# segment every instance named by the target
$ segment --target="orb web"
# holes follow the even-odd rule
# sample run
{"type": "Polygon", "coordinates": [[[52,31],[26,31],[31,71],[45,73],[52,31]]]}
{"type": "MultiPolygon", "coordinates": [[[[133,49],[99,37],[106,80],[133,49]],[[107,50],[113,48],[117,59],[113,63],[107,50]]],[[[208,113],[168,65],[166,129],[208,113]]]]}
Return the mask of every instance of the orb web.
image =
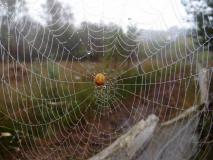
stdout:
{"type": "MultiPolygon", "coordinates": [[[[87,159],[107,147],[121,135],[125,133],[135,124],[149,115],[154,114],[160,118],[160,122],[165,122],[176,117],[192,106],[200,104],[200,92],[198,77],[201,71],[200,66],[207,69],[211,80],[212,74],[212,53],[206,45],[213,37],[208,37],[206,41],[201,43],[197,34],[192,28],[150,32],[143,30],[135,32],[134,27],[125,32],[119,25],[108,25],[102,22],[96,25],[86,21],[74,30],[71,23],[64,23],[63,18],[57,15],[62,12],[57,6],[57,1],[53,1],[47,12],[56,17],[56,21],[50,21],[46,26],[36,23],[27,17],[17,21],[15,16],[7,15],[8,41],[7,46],[0,40],[1,66],[1,99],[4,103],[1,109],[2,119],[7,119],[12,126],[8,129],[12,134],[11,143],[16,142],[16,152],[10,148],[5,148],[13,156],[19,156],[24,159],[87,159]],[[94,76],[100,72],[107,76],[104,85],[98,86],[94,83],[94,76]]],[[[211,127],[205,129],[205,122],[202,118],[201,129],[197,134],[201,137],[205,134],[200,144],[211,144],[210,135],[211,127]]],[[[212,110],[206,108],[201,111],[196,116],[212,114],[212,110]]],[[[107,17],[103,9],[102,19],[106,21],[107,17]]],[[[177,9],[173,9],[177,15],[177,19],[181,17],[177,9]]],[[[86,8],[86,2],[81,0],[82,8],[86,8]]],[[[149,26],[155,26],[158,22],[151,22],[149,26]]],[[[170,3],[175,8],[175,0],[170,3]]],[[[212,117],[207,121],[212,125],[212,117]]],[[[121,5],[112,8],[125,8],[121,5]]],[[[160,23],[166,23],[162,18],[160,23]]],[[[122,17],[131,21],[129,17],[122,17]]],[[[5,8],[4,3],[0,3],[5,8]]]]}

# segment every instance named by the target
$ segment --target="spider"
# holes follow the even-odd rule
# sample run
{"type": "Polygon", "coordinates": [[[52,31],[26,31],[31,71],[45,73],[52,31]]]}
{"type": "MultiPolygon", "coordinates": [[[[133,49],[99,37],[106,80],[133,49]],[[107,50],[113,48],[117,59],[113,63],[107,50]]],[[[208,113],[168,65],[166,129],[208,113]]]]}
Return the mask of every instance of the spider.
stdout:
{"type": "Polygon", "coordinates": [[[105,84],[106,80],[106,78],[104,74],[100,73],[99,73],[95,75],[94,80],[96,85],[99,86],[103,86],[105,84]]]}

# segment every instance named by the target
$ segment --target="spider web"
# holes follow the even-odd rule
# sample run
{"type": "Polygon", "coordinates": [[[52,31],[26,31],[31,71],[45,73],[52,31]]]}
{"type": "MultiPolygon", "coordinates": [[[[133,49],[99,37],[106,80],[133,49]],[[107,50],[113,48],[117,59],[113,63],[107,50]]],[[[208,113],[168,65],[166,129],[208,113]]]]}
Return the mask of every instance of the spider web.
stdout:
{"type": "MultiPolygon", "coordinates": [[[[14,133],[11,139],[11,143],[18,138],[17,150],[17,156],[26,159],[86,159],[99,152],[108,146],[121,135],[127,132],[131,127],[142,119],[146,119],[148,115],[153,114],[157,115],[161,122],[165,122],[179,115],[192,106],[200,104],[200,91],[198,79],[200,73],[199,66],[207,69],[210,79],[212,74],[212,56],[206,45],[213,37],[209,37],[205,43],[200,43],[198,33],[194,31],[192,27],[175,31],[169,30],[162,32],[154,32],[141,31],[141,36],[137,36],[136,32],[130,30],[127,35],[123,34],[122,29],[116,25],[109,26],[103,23],[94,26],[88,21],[84,22],[79,29],[70,31],[71,24],[64,23],[60,25],[50,24],[43,28],[26,19],[17,22],[8,16],[7,22],[9,30],[13,30],[15,34],[8,35],[8,39],[16,42],[16,54],[13,53],[10,43],[6,46],[0,41],[1,55],[1,93],[4,104],[1,109],[2,117],[11,121],[14,133]],[[97,73],[103,73],[108,78],[104,86],[95,86],[94,77],[97,73]],[[24,48],[23,52],[24,58],[20,59],[20,48],[24,48]],[[66,39],[62,41],[61,37],[65,35],[69,31],[66,39]],[[38,41],[39,34],[43,38],[38,41]],[[56,53],[52,48],[57,48],[56,53]],[[83,34],[88,36],[82,38],[83,34]],[[73,44],[72,40],[78,43],[73,44]],[[79,51],[79,47],[84,49],[79,51]]],[[[198,134],[200,138],[205,134],[200,144],[211,144],[210,135],[211,127],[207,128],[207,132],[204,132],[205,122],[202,118],[201,127],[198,134]]],[[[202,112],[206,115],[213,113],[207,108],[195,116],[200,117],[202,112]]],[[[102,19],[108,19],[103,10],[102,19]]],[[[14,158],[14,151],[7,149],[14,158]]],[[[57,24],[62,21],[60,16],[56,22],[57,24]]],[[[175,8],[175,0],[170,3],[175,8]]],[[[55,0],[51,7],[53,9],[56,4],[55,0]]],[[[55,10],[55,14],[62,11],[55,10]]],[[[212,118],[208,122],[212,125],[212,118]]],[[[84,7],[86,2],[82,2],[84,7]]]]}

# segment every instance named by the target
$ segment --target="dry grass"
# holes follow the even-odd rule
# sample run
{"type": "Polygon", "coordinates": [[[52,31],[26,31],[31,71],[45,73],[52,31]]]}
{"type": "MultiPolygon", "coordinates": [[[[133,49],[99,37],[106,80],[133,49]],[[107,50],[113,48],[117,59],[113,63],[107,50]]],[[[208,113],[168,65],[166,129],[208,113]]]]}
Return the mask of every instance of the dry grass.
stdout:
{"type": "MultiPolygon", "coordinates": [[[[102,126],[102,130],[108,130],[109,133],[114,132],[113,128],[116,129],[120,122],[126,118],[133,108],[131,108],[132,104],[136,106],[135,110],[143,110],[142,114],[135,115],[136,119],[132,119],[132,125],[142,118],[145,118],[148,114],[153,113],[157,114],[163,122],[175,116],[198,101],[198,96],[196,83],[193,78],[182,80],[191,74],[190,65],[184,66],[177,64],[163,69],[164,64],[158,60],[146,61],[142,66],[143,70],[139,71],[135,67],[118,78],[128,78],[117,83],[125,84],[124,90],[116,90],[121,95],[120,99],[125,105],[130,107],[126,110],[125,108],[109,109],[114,112],[109,114],[115,118],[109,123],[106,119],[107,114],[103,114],[103,119],[99,121],[92,118],[95,110],[99,113],[100,111],[95,102],[94,91],[93,74],[103,71],[106,66],[102,63],[94,62],[68,62],[62,62],[57,65],[45,62],[45,63],[22,64],[15,66],[12,64],[5,64],[0,74],[4,76],[4,83],[1,82],[0,95],[0,101],[1,111],[5,116],[1,124],[12,129],[15,128],[20,130],[24,136],[22,138],[27,138],[27,141],[23,142],[22,145],[28,145],[33,142],[39,144],[34,140],[37,139],[48,141],[48,137],[45,133],[52,137],[50,142],[57,143],[58,138],[63,140],[62,135],[56,132],[60,128],[60,124],[63,124],[65,130],[76,124],[84,113],[84,121],[80,122],[83,126],[85,119],[96,125],[102,126]],[[35,125],[43,123],[48,124],[54,119],[61,118],[57,124],[52,124],[45,127],[24,127],[18,123],[13,123],[5,115],[8,115],[16,120],[31,125],[35,125]],[[68,97],[73,93],[80,92],[86,88],[88,88],[88,90],[79,94],[74,97],[68,97]],[[62,119],[61,117],[68,111],[72,111],[62,119]],[[89,83],[68,83],[66,82],[87,82],[89,83]],[[91,104],[92,108],[87,109],[88,104],[91,104]],[[93,96],[84,101],[90,94],[93,96]],[[174,106],[174,108],[170,108],[167,106],[174,106]],[[179,94],[179,99],[176,98],[179,94]],[[78,107],[79,103],[82,106],[78,107]],[[159,70],[156,68],[163,68],[159,70]],[[130,93],[135,93],[134,95],[130,93]]],[[[105,70],[108,75],[114,70],[119,70],[114,75],[108,77],[112,78],[126,71],[130,66],[124,66],[118,69],[116,64],[105,70]]],[[[74,136],[79,137],[82,131],[80,128],[72,130],[74,136]]],[[[88,150],[97,150],[96,144],[90,144],[88,150]]],[[[85,146],[79,144],[79,150],[85,150],[85,146]]],[[[95,153],[89,152],[84,156],[90,156],[95,153]]],[[[98,137],[95,133],[100,133],[94,130],[94,134],[98,137]]],[[[103,113],[109,113],[105,109],[103,113]]],[[[104,142],[109,145],[112,142],[104,142]]],[[[76,157],[81,155],[76,153],[76,157]]],[[[85,133],[91,130],[85,130],[85,133]]],[[[48,148],[48,143],[46,143],[48,148]]]]}

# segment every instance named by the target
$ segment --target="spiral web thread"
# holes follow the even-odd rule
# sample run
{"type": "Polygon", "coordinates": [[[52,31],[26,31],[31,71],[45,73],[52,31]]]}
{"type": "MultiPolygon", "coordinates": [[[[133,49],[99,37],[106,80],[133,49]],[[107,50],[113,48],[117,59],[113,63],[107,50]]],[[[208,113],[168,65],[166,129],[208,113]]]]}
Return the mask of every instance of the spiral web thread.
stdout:
{"type": "MultiPolygon", "coordinates": [[[[200,72],[197,68],[201,65],[209,71],[209,77],[212,77],[212,54],[205,45],[213,38],[209,36],[205,43],[200,43],[198,34],[195,39],[193,28],[176,32],[167,32],[167,37],[159,32],[156,39],[147,40],[143,37],[150,37],[152,33],[144,34],[136,39],[132,39],[136,33],[131,33],[125,39],[120,33],[120,28],[114,26],[107,28],[102,22],[97,29],[92,27],[87,21],[80,31],[74,30],[64,42],[59,39],[66,33],[60,28],[66,28],[65,31],[69,30],[69,25],[62,24],[56,28],[52,28],[51,24],[43,30],[27,19],[17,22],[12,19],[8,19],[8,28],[15,31],[15,35],[9,35],[8,39],[13,39],[17,45],[17,55],[11,54],[10,46],[0,43],[1,52],[1,70],[2,74],[1,81],[1,98],[4,102],[1,111],[4,119],[9,119],[13,125],[11,129],[15,131],[13,138],[19,138],[18,147],[21,153],[20,157],[27,159],[63,159],[67,158],[74,159],[85,159],[101,151],[137,122],[152,113],[160,117],[160,121],[164,122],[173,118],[192,106],[199,104],[200,90],[197,78],[200,72]],[[95,86],[93,79],[94,75],[100,72],[107,76],[107,83],[103,86],[95,86]],[[21,61],[17,57],[19,48],[26,46],[28,50],[24,50],[24,55],[30,55],[30,59],[21,61]],[[78,36],[78,42],[68,49],[67,45],[74,36],[78,36]],[[76,55],[72,54],[80,46],[84,48],[83,54],[76,55]],[[36,44],[37,35],[42,31],[43,38],[41,42],[36,44]],[[47,48],[54,45],[59,49],[53,56],[52,50],[47,48]],[[36,30],[35,38],[29,39],[28,35],[36,30]],[[87,32],[86,40],[82,38],[80,32],[87,32]],[[101,62],[92,59],[98,55],[102,58],[101,62]],[[95,45],[98,40],[102,45],[95,45]],[[46,45],[46,49],[41,47],[46,45]]],[[[200,144],[212,144],[208,138],[211,128],[209,128],[206,137],[200,144]]],[[[206,109],[201,111],[209,115],[211,110],[206,109]]],[[[108,19],[103,10],[102,19],[108,19]]],[[[199,131],[199,136],[203,135],[204,129],[199,131]]],[[[171,1],[171,5],[175,8],[175,1],[171,1]]],[[[82,1],[84,8],[86,2],[82,1]]],[[[212,123],[212,118],[209,123],[212,123]]],[[[12,151],[8,150],[13,155],[12,151]]]]}

